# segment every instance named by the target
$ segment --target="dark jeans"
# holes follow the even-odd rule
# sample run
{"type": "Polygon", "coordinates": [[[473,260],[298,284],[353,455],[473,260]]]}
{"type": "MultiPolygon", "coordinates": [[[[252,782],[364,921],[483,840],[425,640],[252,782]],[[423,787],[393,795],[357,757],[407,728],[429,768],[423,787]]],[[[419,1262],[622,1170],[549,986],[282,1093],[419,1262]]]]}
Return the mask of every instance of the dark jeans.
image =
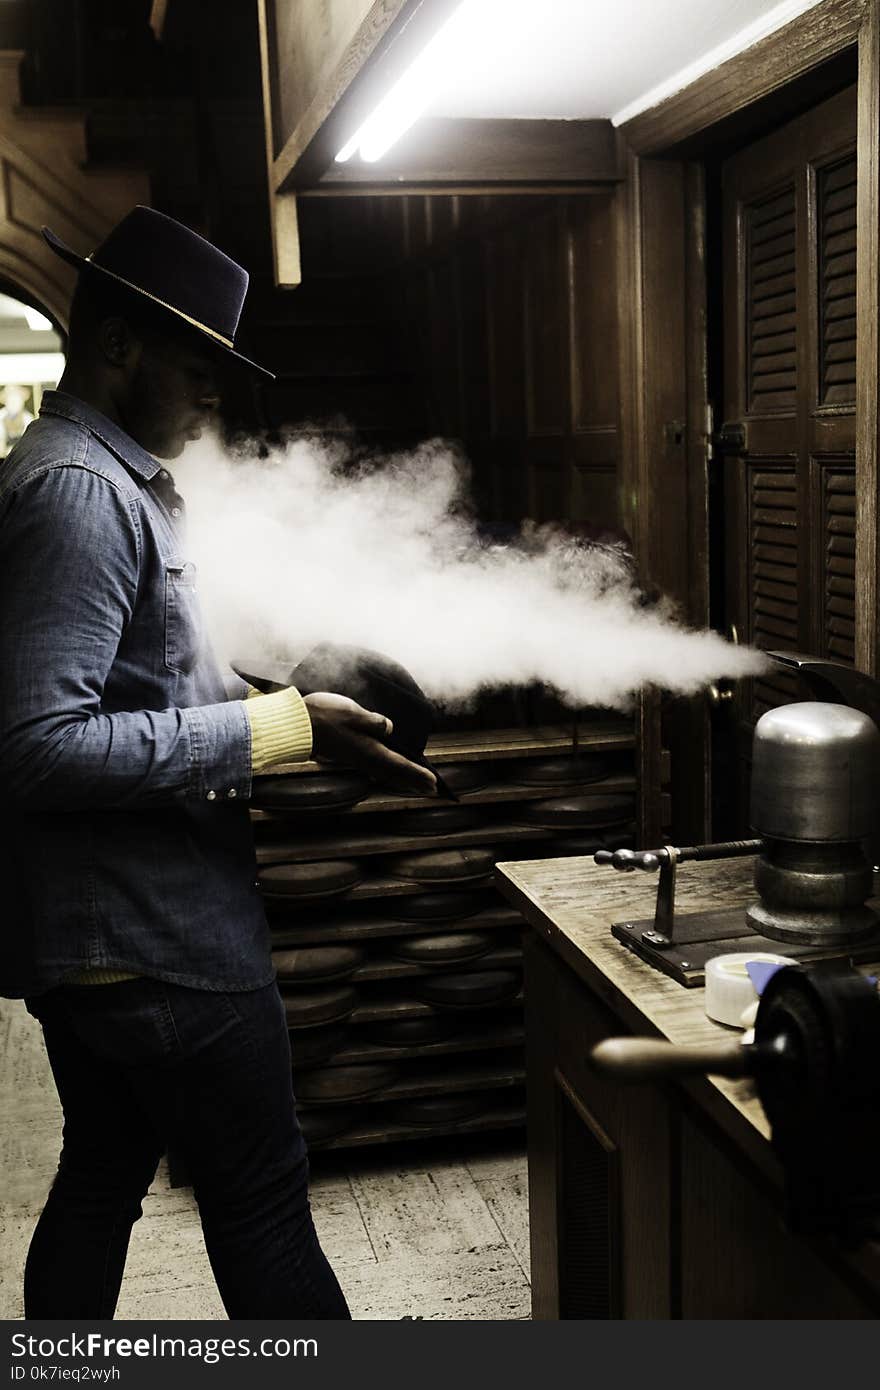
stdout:
{"type": "Polygon", "coordinates": [[[282,1003],[275,984],[245,993],[211,993],[141,979],[113,984],[58,988],[27,1002],[40,1021],[64,1114],[63,1143],[59,1169],[31,1242],[25,1273],[26,1318],[92,1319],[113,1318],[132,1228],[164,1150],[170,1145],[184,1160],[199,1207],[206,1249],[229,1318],[349,1318],[345,1299],[317,1241],[308,1201],[308,1167],[305,1146],[295,1114],[289,1042],[282,1003]]]}

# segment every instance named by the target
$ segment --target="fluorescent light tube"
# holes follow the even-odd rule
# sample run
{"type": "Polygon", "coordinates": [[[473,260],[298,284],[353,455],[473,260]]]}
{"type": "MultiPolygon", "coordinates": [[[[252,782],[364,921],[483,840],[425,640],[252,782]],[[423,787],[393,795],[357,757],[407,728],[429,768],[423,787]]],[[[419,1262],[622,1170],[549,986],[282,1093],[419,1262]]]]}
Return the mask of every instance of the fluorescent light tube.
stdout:
{"type": "Polygon", "coordinates": [[[361,126],[336,155],[336,163],[346,163],[358,149],[365,162],[376,162],[408,130],[429,104],[451,63],[460,61],[467,26],[473,6],[472,0],[463,0],[446,22],[415,59],[361,126]]]}

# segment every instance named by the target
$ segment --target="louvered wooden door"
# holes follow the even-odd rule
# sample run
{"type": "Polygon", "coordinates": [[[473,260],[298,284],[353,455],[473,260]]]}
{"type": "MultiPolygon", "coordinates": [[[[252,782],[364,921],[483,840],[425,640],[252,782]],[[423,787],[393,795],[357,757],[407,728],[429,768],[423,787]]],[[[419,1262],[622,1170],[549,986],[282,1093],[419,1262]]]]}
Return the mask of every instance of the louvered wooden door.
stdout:
{"type": "MultiPolygon", "coordinates": [[[[765,648],[810,652],[852,662],[854,637],[856,92],[853,86],[727,161],[723,169],[724,345],[724,420],[743,425],[744,451],[722,453],[718,466],[725,468],[726,609],[740,639],[765,648]]],[[[782,673],[743,684],[731,706],[739,750],[739,821],[745,818],[748,755],[754,721],[767,709],[798,696],[791,678],[782,673]]]]}

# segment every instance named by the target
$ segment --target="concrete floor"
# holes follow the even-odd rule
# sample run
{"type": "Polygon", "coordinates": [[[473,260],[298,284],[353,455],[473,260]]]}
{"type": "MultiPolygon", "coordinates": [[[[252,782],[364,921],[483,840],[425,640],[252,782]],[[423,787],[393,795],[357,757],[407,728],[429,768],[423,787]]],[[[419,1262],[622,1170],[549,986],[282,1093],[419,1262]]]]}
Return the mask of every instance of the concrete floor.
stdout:
{"type": "MultiPolygon", "coordinates": [[[[500,1320],[528,1318],[530,1307],[526,1164],[521,1145],[497,1137],[386,1149],[316,1156],[313,1164],[312,1203],[318,1234],[346,1295],[355,1319],[457,1319],[500,1320]]],[[[29,1239],[57,1165],[61,1119],[39,1027],[20,1003],[0,1002],[0,1319],[22,1317],[22,1272],[29,1239]]],[[[198,1213],[188,1189],[171,1189],[161,1169],[133,1233],[117,1315],[121,1319],[225,1319],[204,1249],[198,1213]]]]}

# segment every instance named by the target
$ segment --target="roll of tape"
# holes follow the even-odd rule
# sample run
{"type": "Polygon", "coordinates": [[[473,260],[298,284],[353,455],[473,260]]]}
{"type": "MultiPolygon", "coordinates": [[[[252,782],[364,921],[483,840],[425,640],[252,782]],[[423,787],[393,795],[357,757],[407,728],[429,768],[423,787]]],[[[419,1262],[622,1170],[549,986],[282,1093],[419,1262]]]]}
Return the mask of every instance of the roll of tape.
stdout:
{"type": "Polygon", "coordinates": [[[747,971],[747,963],[757,961],[783,966],[797,963],[790,958],[780,955],[758,951],[726,954],[710,958],[705,965],[705,1012],[709,1018],[729,1026],[740,1027],[743,1012],[758,999],[757,993],[747,971]]]}

